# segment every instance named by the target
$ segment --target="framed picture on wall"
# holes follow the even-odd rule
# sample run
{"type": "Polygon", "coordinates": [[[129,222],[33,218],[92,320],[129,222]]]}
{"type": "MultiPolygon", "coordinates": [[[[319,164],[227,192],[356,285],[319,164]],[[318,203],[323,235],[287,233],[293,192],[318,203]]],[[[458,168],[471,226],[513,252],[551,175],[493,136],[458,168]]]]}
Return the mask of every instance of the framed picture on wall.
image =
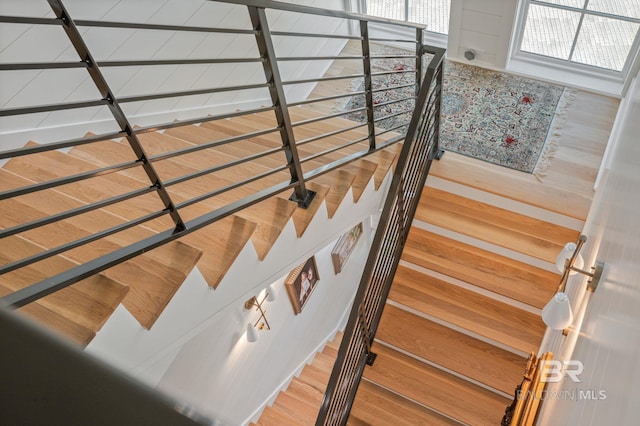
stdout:
{"type": "Polygon", "coordinates": [[[294,311],[297,314],[301,313],[309,298],[316,286],[319,280],[319,276],[315,257],[313,256],[290,272],[285,281],[285,286],[291,300],[294,311]]]}
{"type": "Polygon", "coordinates": [[[359,223],[346,233],[341,236],[331,252],[331,256],[335,274],[337,274],[341,272],[346,262],[356,245],[363,231],[363,227],[362,223],[359,223]]]}

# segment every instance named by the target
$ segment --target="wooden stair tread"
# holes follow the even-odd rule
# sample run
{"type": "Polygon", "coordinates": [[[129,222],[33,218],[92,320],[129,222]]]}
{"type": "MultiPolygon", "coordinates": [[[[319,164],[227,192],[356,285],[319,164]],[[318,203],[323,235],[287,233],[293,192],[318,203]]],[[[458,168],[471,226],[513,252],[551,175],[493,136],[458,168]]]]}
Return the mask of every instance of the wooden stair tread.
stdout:
{"type": "Polygon", "coordinates": [[[308,190],[314,191],[316,194],[309,206],[305,209],[299,208],[294,211],[292,217],[297,236],[301,237],[304,233],[325,200],[329,191],[329,187],[320,184],[314,181],[309,181],[306,186],[308,190]]]}
{"type": "MultiPolygon", "coordinates": [[[[255,223],[235,216],[225,218],[179,240],[203,251],[199,268],[209,285],[215,288],[255,230],[255,223]],[[211,249],[213,244],[217,250],[211,249]]],[[[38,153],[38,163],[21,161],[18,157],[6,163],[4,167],[35,182],[53,179],[79,171],[95,170],[95,166],[81,159],[56,152],[38,153]]],[[[58,191],[87,203],[99,201],[131,190],[142,183],[134,179],[116,173],[56,188],[58,191]]],[[[118,203],[103,209],[117,216],[131,220],[163,208],[156,194],[148,194],[147,196],[137,197],[133,201],[118,203]]],[[[145,226],[157,232],[161,232],[173,227],[173,222],[165,216],[145,223],[145,226]]],[[[188,220],[204,214],[210,211],[196,204],[180,209],[183,219],[188,220]]]]}
{"type": "Polygon", "coordinates": [[[305,423],[301,422],[275,407],[266,407],[263,411],[258,422],[254,423],[255,425],[266,426],[281,426],[285,425],[298,426],[307,426],[305,423]]]}
{"type": "Polygon", "coordinates": [[[537,352],[546,328],[539,314],[535,314],[452,284],[400,265],[396,273],[388,299],[429,315],[526,353],[537,352]]]}
{"type": "Polygon", "coordinates": [[[537,180],[534,176],[504,167],[488,167],[487,162],[452,152],[446,152],[441,160],[433,162],[429,174],[451,181],[506,197],[538,207],[581,220],[585,220],[590,209],[592,197],[586,197],[574,191],[566,190],[549,185],[537,180]]]}
{"type": "MultiPolygon", "coordinates": [[[[148,329],[152,326],[199,259],[201,255],[201,251],[181,242],[171,242],[158,249],[134,258],[103,271],[104,275],[126,284],[130,287],[130,291],[123,300],[123,304],[140,323],[144,327],[148,329]]],[[[82,238],[104,229],[109,225],[117,225],[123,222],[98,210],[85,215],[81,215],[41,227],[25,233],[25,237],[42,247],[48,249],[82,238]],[[74,222],[83,223],[89,230],[76,226],[74,222]]],[[[124,246],[120,243],[133,244],[142,237],[147,237],[153,234],[140,229],[132,236],[130,230],[128,242],[123,232],[117,237],[107,237],[65,252],[65,256],[78,264],[86,263],[92,260],[116,251],[124,246]]],[[[19,197],[27,204],[23,204],[20,212],[29,221],[55,212],[51,209],[59,209],[60,205],[51,205],[45,194],[39,193],[19,197]],[[32,211],[31,204],[46,210],[29,218],[28,213],[32,211]]],[[[79,207],[83,205],[80,201],[65,199],[58,196],[55,200],[66,202],[66,207],[71,208],[79,207]]],[[[9,215],[5,213],[4,218],[8,219],[9,215]]],[[[16,203],[14,199],[6,201],[16,203]]],[[[5,172],[3,176],[11,175],[5,172]]]]}
{"type": "Polygon", "coordinates": [[[561,226],[546,222],[444,191],[429,187],[425,187],[415,217],[416,219],[451,230],[553,263],[557,255],[567,242],[576,240],[579,232],[561,226]]]}
{"type": "MultiPolygon", "coordinates": [[[[67,320],[94,333],[101,329],[103,325],[123,299],[127,293],[128,287],[102,274],[96,274],[79,282],[37,300],[39,306],[66,319],[56,321],[65,324],[67,320]]],[[[13,292],[21,289],[76,266],[74,263],[60,256],[55,256],[20,269],[9,272],[0,276],[0,284],[7,290],[13,292]]],[[[3,239],[3,245],[6,249],[0,250],[0,263],[6,264],[39,252],[42,249],[33,243],[18,236],[10,236],[3,239]]],[[[74,326],[64,326],[72,333],[69,337],[76,341],[78,336],[75,332],[82,331],[81,335],[86,336],[85,332],[74,326]]],[[[89,343],[82,338],[80,343],[89,343]]]]}
{"type": "Polygon", "coordinates": [[[499,425],[505,408],[512,401],[495,393],[444,372],[384,346],[378,344],[373,346],[373,351],[378,354],[374,366],[365,368],[364,376],[370,381],[406,397],[466,424],[475,425],[499,425]]]}
{"type": "Polygon", "coordinates": [[[351,410],[347,425],[381,425],[408,426],[423,425],[444,426],[459,425],[459,423],[452,420],[388,390],[366,380],[362,380],[359,385],[355,401],[351,410]]]}
{"type": "Polygon", "coordinates": [[[410,263],[435,271],[541,309],[555,293],[560,275],[519,262],[507,257],[498,255],[412,226],[403,251],[402,259],[410,263]]]}
{"type": "MultiPolygon", "coordinates": [[[[60,314],[53,311],[42,305],[39,301],[35,301],[17,309],[16,312],[35,322],[39,326],[44,328],[52,332],[63,339],[69,340],[83,348],[87,346],[96,335],[94,331],[82,326],[60,314]]],[[[0,284],[0,297],[6,296],[14,291],[0,284]]]]}
{"type": "Polygon", "coordinates": [[[273,405],[272,408],[279,411],[284,412],[284,413],[306,425],[313,424],[317,417],[319,411],[320,405],[317,405],[309,401],[293,396],[293,392],[286,391],[288,392],[280,392],[273,405]]]}
{"type": "Polygon", "coordinates": [[[526,364],[526,359],[507,351],[416,315],[403,309],[386,304],[376,336],[376,340],[384,342],[420,357],[490,387],[510,394],[522,376],[522,372],[526,364]]]}

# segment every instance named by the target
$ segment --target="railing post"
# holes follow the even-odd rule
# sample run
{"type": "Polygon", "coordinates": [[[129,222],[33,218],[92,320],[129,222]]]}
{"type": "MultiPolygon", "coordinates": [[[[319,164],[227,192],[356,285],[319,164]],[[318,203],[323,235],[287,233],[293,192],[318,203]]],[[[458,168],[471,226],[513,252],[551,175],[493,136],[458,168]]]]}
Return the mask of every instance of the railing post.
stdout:
{"type": "Polygon", "coordinates": [[[299,206],[304,208],[308,207],[315,196],[315,192],[307,189],[296,145],[295,138],[281,79],[278,68],[276,56],[266,16],[265,9],[253,6],[248,6],[249,13],[253,28],[256,32],[255,36],[260,55],[263,59],[263,66],[272,102],[275,109],[275,113],[285,153],[291,176],[291,182],[297,182],[291,200],[297,202],[299,206]]]}
{"type": "Polygon", "coordinates": [[[418,96],[422,80],[423,57],[424,53],[423,34],[424,34],[423,29],[417,27],[416,32],[416,88],[415,93],[416,97],[418,96]]]}
{"type": "Polygon", "coordinates": [[[69,15],[61,0],[47,0],[50,6],[58,19],[62,21],[62,26],[71,43],[82,61],[87,64],[87,70],[103,99],[107,101],[108,107],[121,130],[126,134],[126,139],[140,162],[152,185],[156,190],[165,208],[169,213],[175,224],[175,232],[185,231],[185,225],[165,187],[150,161],[126,116],[93,57],[92,56],[77,27],[69,15]]]}
{"type": "Polygon", "coordinates": [[[375,132],[374,112],[371,66],[371,56],[367,21],[360,21],[360,27],[362,48],[363,62],[364,84],[367,113],[368,135],[370,150],[376,149],[375,132]]]}

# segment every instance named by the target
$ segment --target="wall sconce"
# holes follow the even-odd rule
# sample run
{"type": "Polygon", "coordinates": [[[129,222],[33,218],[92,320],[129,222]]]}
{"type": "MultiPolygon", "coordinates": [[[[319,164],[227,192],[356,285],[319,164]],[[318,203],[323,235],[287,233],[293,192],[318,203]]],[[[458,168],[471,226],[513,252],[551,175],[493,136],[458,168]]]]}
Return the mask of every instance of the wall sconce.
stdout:
{"type": "Polygon", "coordinates": [[[556,266],[562,274],[557,291],[553,298],[548,302],[542,310],[542,318],[545,324],[550,328],[556,330],[563,330],[571,324],[573,320],[573,314],[571,310],[569,297],[565,292],[567,281],[570,275],[577,273],[581,273],[590,277],[587,284],[587,289],[592,292],[596,289],[602,274],[604,262],[599,261],[591,268],[592,272],[585,271],[581,269],[584,265],[584,261],[579,253],[587,238],[584,234],[579,236],[577,243],[567,243],[559,254],[556,259],[556,266]]]}
{"type": "Polygon", "coordinates": [[[246,309],[250,310],[255,307],[260,313],[260,316],[254,324],[248,323],[247,328],[247,340],[250,342],[254,342],[258,340],[258,334],[256,329],[260,330],[265,329],[270,330],[271,328],[265,315],[266,313],[262,306],[265,301],[275,301],[276,299],[275,294],[271,285],[269,285],[266,290],[265,294],[261,301],[258,301],[258,297],[254,296],[247,300],[244,305],[246,309]]]}

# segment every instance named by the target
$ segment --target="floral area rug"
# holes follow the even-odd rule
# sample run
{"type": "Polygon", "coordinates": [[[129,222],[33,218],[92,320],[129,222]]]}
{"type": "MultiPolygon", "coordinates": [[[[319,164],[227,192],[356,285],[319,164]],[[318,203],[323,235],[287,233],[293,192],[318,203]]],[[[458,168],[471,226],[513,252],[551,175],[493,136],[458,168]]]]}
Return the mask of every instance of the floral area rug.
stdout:
{"type": "MultiPolygon", "coordinates": [[[[542,177],[557,147],[557,139],[564,124],[564,116],[575,95],[573,90],[560,86],[446,60],[443,83],[442,114],[440,137],[440,148],[542,177]]],[[[374,91],[378,89],[410,83],[415,77],[414,73],[384,75],[373,78],[375,118],[394,116],[376,123],[378,128],[387,129],[395,128],[399,132],[406,131],[406,127],[397,127],[409,123],[414,103],[414,99],[392,102],[412,96],[413,89],[409,88],[387,91],[374,91]]],[[[399,71],[415,69],[415,61],[403,58],[372,59],[372,71],[394,70],[399,71]]],[[[365,106],[365,100],[363,95],[352,97],[334,109],[349,110],[365,106]]],[[[408,52],[382,46],[373,55],[407,54],[408,52]]],[[[356,121],[366,121],[365,112],[356,112],[344,117],[356,121]]],[[[352,82],[350,90],[361,91],[363,84],[361,78],[352,82]]]]}

